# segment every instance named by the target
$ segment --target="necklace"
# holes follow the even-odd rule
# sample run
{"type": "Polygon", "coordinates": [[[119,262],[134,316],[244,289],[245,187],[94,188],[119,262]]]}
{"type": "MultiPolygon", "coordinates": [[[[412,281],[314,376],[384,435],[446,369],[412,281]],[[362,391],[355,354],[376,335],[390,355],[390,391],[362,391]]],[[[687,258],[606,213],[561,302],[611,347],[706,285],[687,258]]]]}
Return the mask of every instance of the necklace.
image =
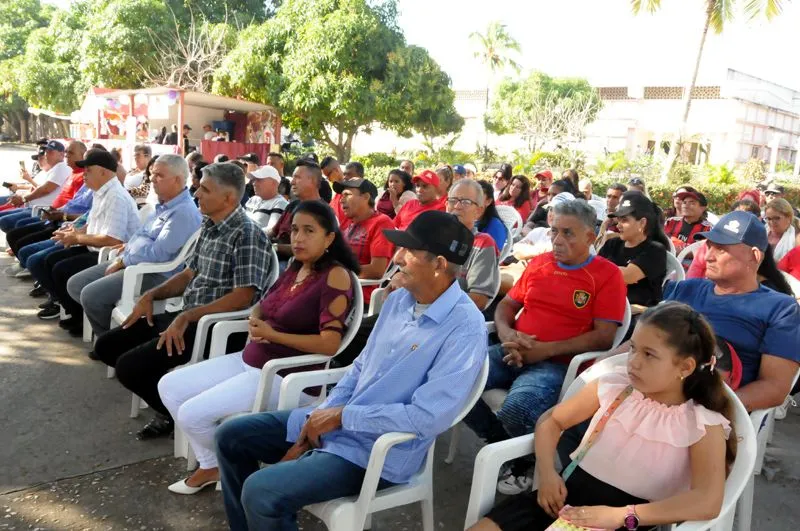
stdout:
{"type": "Polygon", "coordinates": [[[290,288],[290,292],[292,293],[299,287],[308,279],[313,275],[313,272],[308,272],[303,278],[299,278],[300,272],[298,274],[294,280],[290,288]]]}

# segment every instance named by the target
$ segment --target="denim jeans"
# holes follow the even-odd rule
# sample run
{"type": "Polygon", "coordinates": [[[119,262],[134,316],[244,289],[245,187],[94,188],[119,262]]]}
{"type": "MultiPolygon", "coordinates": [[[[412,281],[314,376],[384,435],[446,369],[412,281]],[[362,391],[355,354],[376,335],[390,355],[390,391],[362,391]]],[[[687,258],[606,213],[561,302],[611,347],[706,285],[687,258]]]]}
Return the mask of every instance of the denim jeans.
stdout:
{"type": "Polygon", "coordinates": [[[44,223],[38,217],[28,216],[23,218],[16,221],[14,228],[18,228],[20,227],[27,226],[35,224],[39,225],[44,229],[44,223]]]}
{"type": "Polygon", "coordinates": [[[29,208],[21,208],[0,213],[0,230],[7,232],[14,228],[17,221],[27,218],[32,218],[32,210],[29,208]]]}
{"type": "Polygon", "coordinates": [[[509,393],[499,411],[495,414],[482,399],[476,405],[464,419],[465,423],[480,437],[490,443],[497,442],[509,436],[514,437],[532,433],[539,417],[557,403],[561,388],[567,369],[567,365],[546,361],[539,362],[518,368],[507,365],[503,360],[504,353],[500,344],[489,346],[489,355],[490,369],[485,389],[507,389],[509,393]]]}
{"type": "Polygon", "coordinates": [[[53,240],[45,240],[22,247],[19,251],[17,257],[22,267],[27,269],[32,259],[35,261],[41,260],[43,262],[49,252],[53,252],[56,250],[63,249],[63,246],[62,246],[53,240]]]}
{"type": "MultiPolygon", "coordinates": [[[[256,530],[261,531],[297,531],[296,514],[306,505],[359,494],[366,470],[342,458],[324,451],[312,450],[293,461],[278,463],[292,444],[286,441],[286,426],[291,410],[247,415],[226,421],[216,431],[216,449],[221,477],[226,514],[232,531],[256,530]],[[273,465],[260,470],[259,461],[273,465]]],[[[391,486],[390,482],[380,480],[379,489],[391,486]]]]}

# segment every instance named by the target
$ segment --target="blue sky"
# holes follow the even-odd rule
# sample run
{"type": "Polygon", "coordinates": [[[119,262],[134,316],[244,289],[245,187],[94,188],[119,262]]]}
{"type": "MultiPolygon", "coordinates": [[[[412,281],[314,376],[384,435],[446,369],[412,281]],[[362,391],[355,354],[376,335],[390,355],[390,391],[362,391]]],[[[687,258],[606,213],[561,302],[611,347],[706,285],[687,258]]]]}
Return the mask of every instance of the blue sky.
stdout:
{"type": "MultiPolygon", "coordinates": [[[[510,32],[522,45],[522,54],[518,59],[525,69],[538,69],[552,75],[585,77],[598,86],[670,84],[683,85],[690,74],[704,16],[703,0],[663,0],[663,10],[654,15],[631,15],[629,0],[399,0],[401,26],[409,43],[425,47],[451,77],[456,89],[483,88],[487,84],[487,72],[473,56],[473,48],[468,36],[472,31],[483,31],[489,21],[496,20],[507,24],[510,32]]],[[[741,19],[728,26],[722,36],[710,34],[701,68],[700,83],[718,83],[730,67],[800,90],[800,73],[796,58],[800,45],[800,2],[786,2],[785,14],[769,23],[761,19],[748,23],[741,19]]],[[[70,0],[49,0],[55,4],[65,6],[70,0]]]]}

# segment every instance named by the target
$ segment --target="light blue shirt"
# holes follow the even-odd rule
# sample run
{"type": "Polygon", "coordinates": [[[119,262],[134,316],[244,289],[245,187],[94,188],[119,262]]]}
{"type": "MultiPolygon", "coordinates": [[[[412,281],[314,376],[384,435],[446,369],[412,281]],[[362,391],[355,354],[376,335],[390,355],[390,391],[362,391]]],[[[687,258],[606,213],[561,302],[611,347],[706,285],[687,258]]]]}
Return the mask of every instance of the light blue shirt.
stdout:
{"type": "Polygon", "coordinates": [[[83,214],[89,211],[91,208],[93,200],[93,191],[84,183],[74,195],[73,198],[64,205],[61,210],[67,214],[73,215],[76,214],[83,214]]]}
{"type": "MultiPolygon", "coordinates": [[[[202,221],[202,217],[186,188],[181,193],[167,203],[160,203],[155,207],[155,211],[136,232],[126,245],[121,258],[125,266],[146,262],[151,263],[163,263],[174,259],[192,234],[198,230],[202,221]]],[[[172,274],[182,269],[178,267],[172,274]]]]}
{"type": "MultiPolygon", "coordinates": [[[[382,473],[383,478],[394,483],[407,482],[420,468],[435,437],[447,430],[465,405],[487,355],[487,336],[484,318],[476,306],[455,282],[415,320],[414,315],[415,299],[407,290],[401,289],[391,294],[382,308],[375,327],[364,349],[319,409],[343,406],[342,428],[324,435],[322,439],[322,450],[339,456],[363,468],[367,467],[371,450],[378,437],[389,432],[415,433],[416,439],[394,446],[389,450],[382,473]]],[[[292,411],[287,426],[287,441],[295,442],[312,407],[292,411]]]]}

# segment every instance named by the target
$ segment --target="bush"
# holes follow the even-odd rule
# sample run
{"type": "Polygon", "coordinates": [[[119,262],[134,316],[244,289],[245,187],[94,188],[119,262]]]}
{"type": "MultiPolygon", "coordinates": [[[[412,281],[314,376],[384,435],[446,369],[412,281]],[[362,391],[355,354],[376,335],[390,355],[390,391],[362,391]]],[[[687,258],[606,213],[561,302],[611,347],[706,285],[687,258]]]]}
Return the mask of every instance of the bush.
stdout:
{"type": "Polygon", "coordinates": [[[395,156],[381,152],[374,152],[366,155],[359,155],[351,157],[351,161],[356,161],[361,163],[366,167],[376,166],[377,167],[388,166],[394,168],[398,167],[400,162],[395,156]]]}
{"type": "Polygon", "coordinates": [[[397,167],[396,165],[378,166],[365,165],[365,177],[377,187],[379,191],[382,191],[388,177],[389,172],[397,167]]]}

